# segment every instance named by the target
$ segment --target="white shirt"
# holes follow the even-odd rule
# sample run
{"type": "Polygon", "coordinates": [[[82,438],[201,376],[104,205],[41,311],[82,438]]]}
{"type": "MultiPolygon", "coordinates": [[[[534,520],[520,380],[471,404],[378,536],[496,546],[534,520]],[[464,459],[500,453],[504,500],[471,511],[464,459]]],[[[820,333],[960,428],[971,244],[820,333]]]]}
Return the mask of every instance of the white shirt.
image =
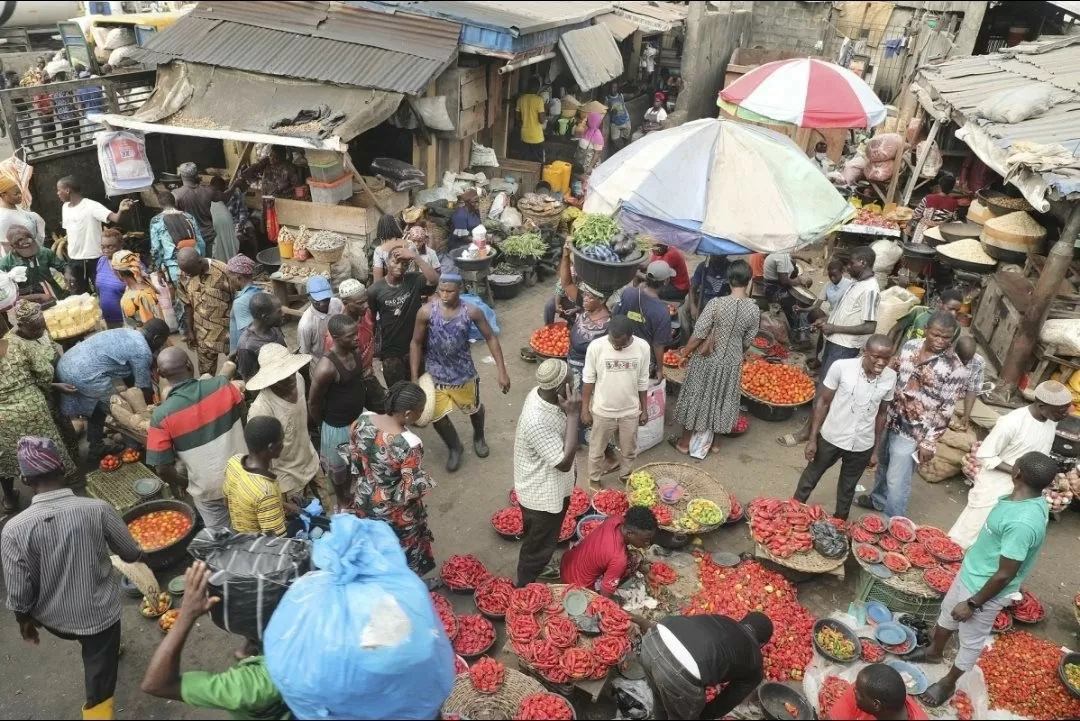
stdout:
{"type": "Polygon", "coordinates": [[[1047,454],[1051,451],[1056,434],[1057,422],[1048,420],[1038,421],[1031,415],[1030,407],[1026,406],[1012,411],[1000,418],[981,445],[975,455],[982,465],[973,487],[968,493],[968,504],[974,506],[995,505],[1001,496],[1011,492],[1013,485],[1011,475],[996,469],[1003,463],[1014,465],[1025,453],[1035,451],[1047,454]]]}
{"type": "MultiPolygon", "coordinates": [[[[852,283],[828,316],[828,324],[843,327],[857,326],[865,322],[877,320],[877,307],[880,297],[880,289],[875,277],[872,277],[852,283]]],[[[849,348],[862,348],[871,334],[855,335],[837,333],[825,337],[829,342],[849,348]]]]}
{"type": "Polygon", "coordinates": [[[106,207],[94,200],[84,198],[74,207],[70,202],[64,203],[62,209],[62,226],[67,232],[67,253],[69,258],[76,260],[96,260],[101,254],[102,223],[107,222],[111,213],[106,207]]]}
{"type": "Polygon", "coordinates": [[[0,208],[0,257],[6,256],[10,251],[6,238],[8,230],[14,226],[21,226],[27,228],[39,243],[43,243],[45,236],[45,223],[42,217],[33,211],[17,209],[0,208]]]}
{"type": "Polygon", "coordinates": [[[576,475],[574,465],[567,471],[560,471],[554,467],[564,459],[564,446],[567,417],[559,407],[547,402],[538,395],[538,388],[533,388],[524,401],[515,434],[514,453],[514,487],[519,502],[524,508],[550,513],[558,513],[562,511],[565,499],[569,497],[575,484],[576,475]]]}
{"type": "Polygon", "coordinates": [[[794,269],[794,265],[789,253],[774,253],[768,255],[763,264],[763,276],[766,281],[777,281],[780,275],[789,276],[794,269]]]}
{"type": "Polygon", "coordinates": [[[312,304],[306,309],[298,323],[297,333],[300,354],[312,355],[311,364],[313,368],[324,354],[325,342],[328,321],[331,316],[345,312],[341,299],[334,297],[330,299],[328,313],[321,313],[312,304]]]}
{"type": "Polygon", "coordinates": [[[862,357],[833,361],[824,380],[825,387],[834,391],[834,397],[820,431],[821,437],[832,445],[847,451],[866,451],[873,447],[875,438],[875,420],[881,401],[890,402],[893,398],[897,375],[894,370],[886,367],[877,378],[869,379],[862,367],[862,357]]]}
{"type": "Polygon", "coordinates": [[[649,373],[652,350],[648,342],[633,335],[630,345],[620,350],[616,350],[606,335],[591,341],[586,352],[582,383],[594,384],[590,411],[595,415],[606,418],[620,418],[641,413],[640,392],[647,391],[649,386],[649,373]]]}

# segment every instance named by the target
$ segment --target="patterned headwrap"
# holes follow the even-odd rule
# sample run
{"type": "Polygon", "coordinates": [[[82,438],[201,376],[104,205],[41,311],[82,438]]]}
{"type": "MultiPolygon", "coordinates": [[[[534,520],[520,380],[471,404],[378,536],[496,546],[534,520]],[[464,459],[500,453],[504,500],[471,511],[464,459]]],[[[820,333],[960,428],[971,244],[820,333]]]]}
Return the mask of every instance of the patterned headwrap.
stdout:
{"type": "Polygon", "coordinates": [[[130,272],[137,280],[142,278],[142,269],[141,260],[138,254],[128,250],[121,250],[114,253],[110,261],[110,265],[114,271],[130,272]]]}
{"type": "Polygon", "coordinates": [[[229,273],[244,276],[253,276],[255,271],[256,263],[250,258],[243,254],[236,254],[227,263],[226,268],[229,273]]]}
{"type": "Polygon", "coordinates": [[[25,436],[19,439],[17,446],[17,460],[20,472],[24,478],[30,478],[56,471],[61,470],[63,466],[60,453],[54,441],[48,438],[33,436],[25,436]]]}
{"type": "Polygon", "coordinates": [[[418,225],[414,225],[407,230],[406,238],[407,240],[418,244],[427,242],[428,238],[428,234],[425,228],[418,225]]]}
{"type": "Polygon", "coordinates": [[[583,292],[593,296],[603,301],[607,295],[579,280],[577,283],[578,288],[583,292]]]}
{"type": "Polygon", "coordinates": [[[24,300],[19,300],[14,307],[15,318],[17,325],[22,326],[39,318],[42,314],[42,309],[40,303],[24,300]]]}

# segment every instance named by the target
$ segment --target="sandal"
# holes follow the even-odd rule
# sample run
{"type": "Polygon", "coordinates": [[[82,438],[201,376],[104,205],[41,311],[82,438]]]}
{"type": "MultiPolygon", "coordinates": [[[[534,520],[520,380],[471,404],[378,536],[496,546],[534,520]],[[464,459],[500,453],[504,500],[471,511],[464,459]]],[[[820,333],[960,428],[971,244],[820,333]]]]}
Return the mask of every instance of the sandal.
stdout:
{"type": "Polygon", "coordinates": [[[667,441],[670,446],[676,450],[679,454],[684,455],[689,455],[689,449],[683,449],[679,447],[679,438],[673,435],[673,436],[668,437],[667,441]]]}
{"type": "Polygon", "coordinates": [[[933,683],[923,694],[918,696],[919,701],[929,708],[936,708],[941,706],[952,697],[955,692],[955,686],[945,693],[946,686],[940,681],[933,683]]]}
{"type": "Polygon", "coordinates": [[[795,439],[794,434],[786,434],[776,438],[776,442],[781,446],[791,448],[796,447],[801,444],[795,439]]]}
{"type": "Polygon", "coordinates": [[[529,347],[523,347],[519,349],[519,354],[522,360],[529,363],[535,363],[538,359],[536,353],[529,347]]]}

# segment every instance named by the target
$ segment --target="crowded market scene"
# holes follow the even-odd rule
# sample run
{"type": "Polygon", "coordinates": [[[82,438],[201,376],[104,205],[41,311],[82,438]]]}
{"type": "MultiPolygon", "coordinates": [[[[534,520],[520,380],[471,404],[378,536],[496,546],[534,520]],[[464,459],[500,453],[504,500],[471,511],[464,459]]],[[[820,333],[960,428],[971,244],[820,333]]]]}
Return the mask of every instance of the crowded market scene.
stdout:
{"type": "Polygon", "coordinates": [[[468,719],[1035,719],[1080,716],[1080,575],[1070,561],[1080,533],[1080,168],[1069,117],[1080,90],[1063,70],[1080,61],[1073,16],[1054,3],[747,3],[589,2],[526,4],[457,0],[434,3],[263,2],[105,3],[58,25],[65,46],[5,58],[0,110],[11,155],[0,163],[0,557],[8,622],[1,624],[3,718],[468,719]]]}

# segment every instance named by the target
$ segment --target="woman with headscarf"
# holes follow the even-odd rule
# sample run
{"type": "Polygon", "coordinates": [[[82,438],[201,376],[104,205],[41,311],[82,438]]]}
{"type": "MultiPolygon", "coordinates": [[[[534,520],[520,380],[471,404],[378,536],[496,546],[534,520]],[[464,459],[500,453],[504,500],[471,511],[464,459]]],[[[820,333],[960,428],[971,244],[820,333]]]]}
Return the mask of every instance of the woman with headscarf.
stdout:
{"type": "Polygon", "coordinates": [[[227,262],[226,267],[234,294],[234,298],[230,313],[230,353],[235,353],[241,334],[254,321],[250,309],[251,298],[264,290],[253,283],[256,264],[251,258],[243,254],[236,254],[227,262]]]}
{"type": "Polygon", "coordinates": [[[575,161],[581,166],[583,174],[589,174],[603,158],[604,136],[601,127],[607,108],[597,101],[592,101],[581,108],[585,113],[584,128],[578,140],[578,148],[575,155],[575,161]]]}
{"type": "Polygon", "coordinates": [[[124,325],[124,316],[121,306],[121,301],[127,286],[112,268],[111,262],[113,255],[120,251],[122,247],[122,237],[119,231],[113,228],[105,228],[102,232],[101,248],[102,254],[98,260],[95,276],[95,284],[104,320],[109,328],[117,328],[124,325]]]}
{"type": "Polygon", "coordinates": [[[667,113],[664,107],[665,101],[665,94],[662,92],[656,92],[654,96],[654,104],[645,112],[643,120],[643,131],[645,134],[662,129],[667,118],[667,113]]]}
{"type": "Polygon", "coordinates": [[[18,207],[23,201],[22,191],[18,184],[13,178],[6,176],[0,176],[0,257],[6,256],[10,251],[6,240],[7,232],[14,224],[27,228],[39,244],[45,240],[45,222],[40,215],[28,209],[22,209],[18,207]]]}
{"type": "Polygon", "coordinates": [[[52,439],[61,453],[64,467],[69,475],[74,475],[77,468],[50,410],[46,394],[55,388],[65,392],[74,392],[74,387],[53,382],[55,349],[39,341],[45,333],[45,321],[39,304],[22,300],[15,305],[16,329],[8,333],[0,342],[0,486],[3,492],[2,507],[7,514],[17,509],[17,497],[14,487],[14,479],[20,474],[15,454],[18,441],[22,436],[40,436],[52,439]]]}
{"type": "Polygon", "coordinates": [[[138,330],[146,323],[156,318],[164,320],[164,316],[158,302],[158,294],[146,277],[139,256],[131,251],[122,250],[115,253],[112,258],[111,266],[125,285],[126,289],[121,299],[121,307],[127,326],[138,330]]]}

